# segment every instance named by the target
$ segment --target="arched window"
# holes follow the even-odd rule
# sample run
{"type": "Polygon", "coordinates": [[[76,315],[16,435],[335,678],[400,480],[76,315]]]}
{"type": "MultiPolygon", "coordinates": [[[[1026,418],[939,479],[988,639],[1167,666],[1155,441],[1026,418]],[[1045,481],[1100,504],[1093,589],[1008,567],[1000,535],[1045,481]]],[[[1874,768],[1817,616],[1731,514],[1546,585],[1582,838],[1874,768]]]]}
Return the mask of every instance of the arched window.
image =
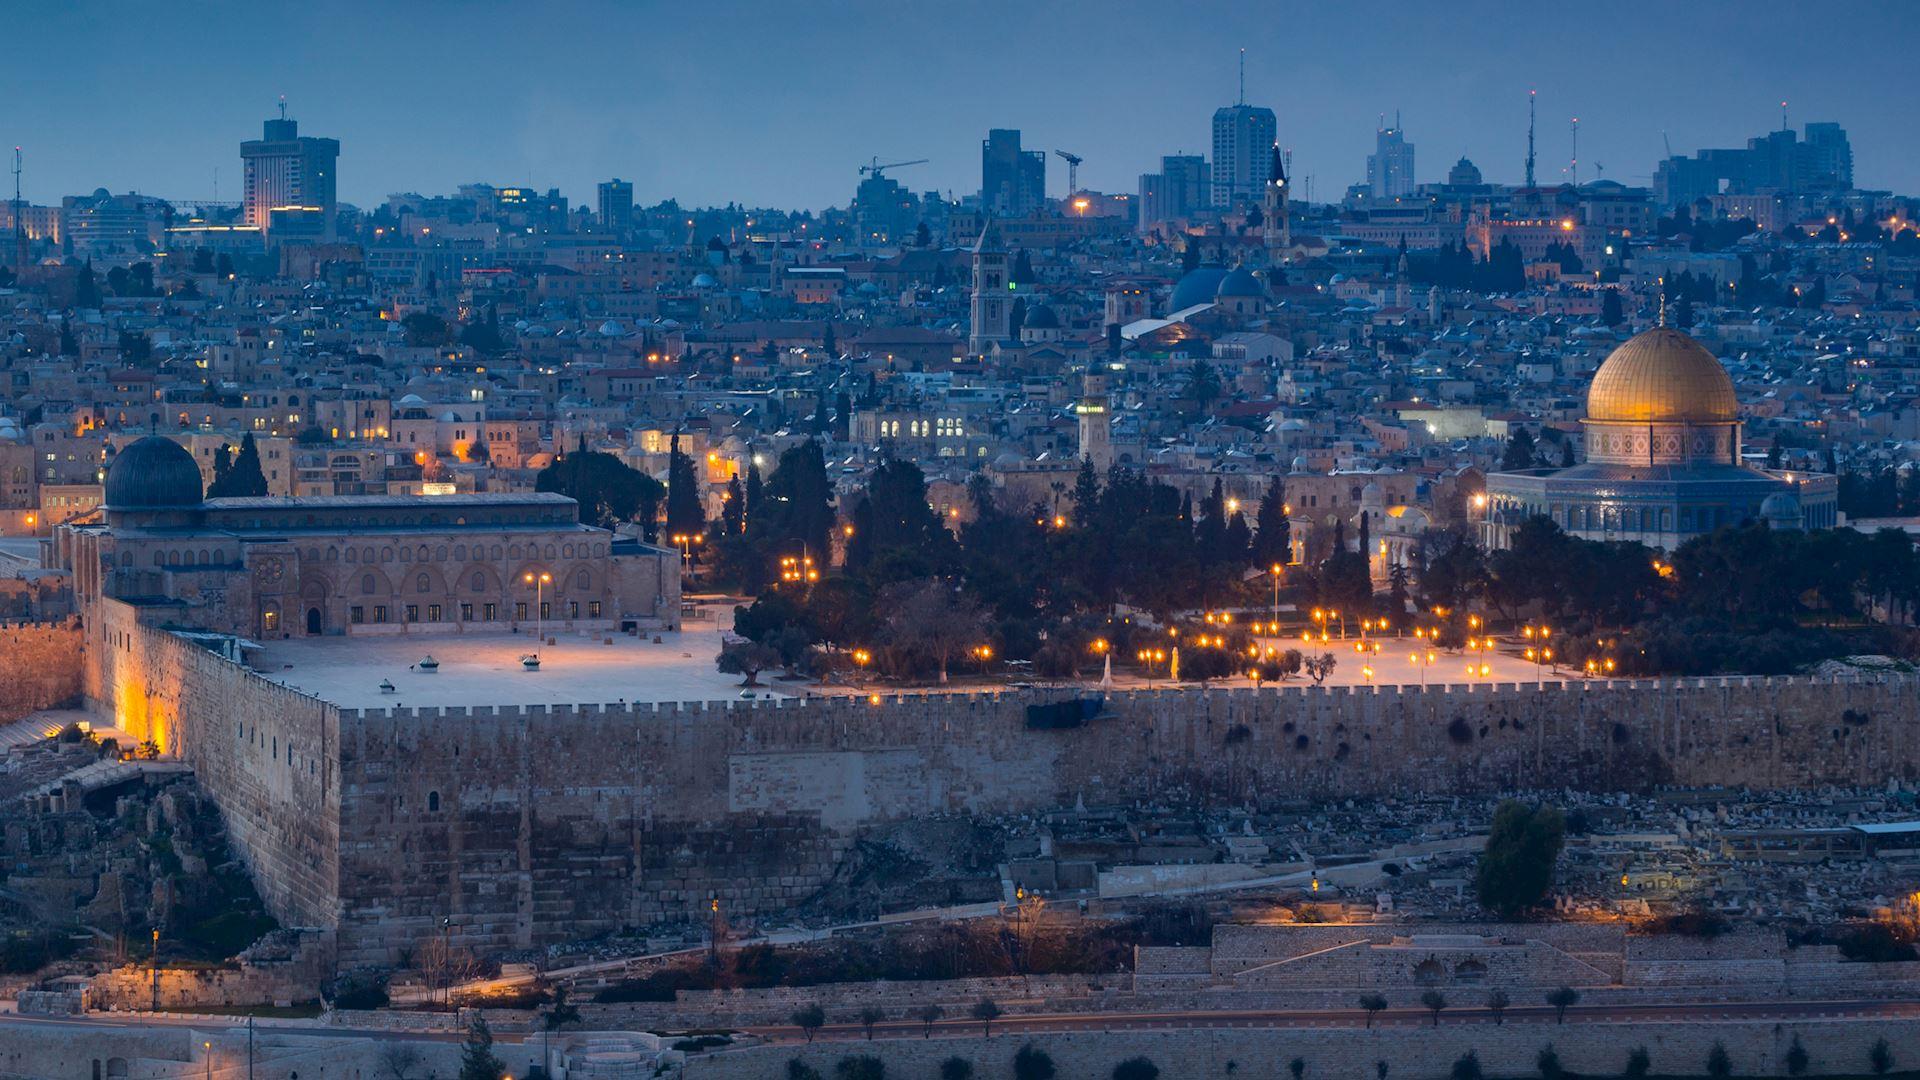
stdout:
{"type": "Polygon", "coordinates": [[[486,579],[484,574],[480,572],[475,572],[472,576],[472,582],[471,587],[473,591],[480,592],[485,590],[486,586],[486,579]]]}
{"type": "Polygon", "coordinates": [[[371,595],[375,593],[376,589],[375,577],[370,574],[363,576],[361,584],[363,595],[371,595]]]}
{"type": "Polygon", "coordinates": [[[440,797],[437,791],[430,791],[428,795],[428,812],[438,812],[440,809],[440,797]]]}
{"type": "Polygon", "coordinates": [[[580,590],[589,590],[591,587],[591,578],[589,573],[584,568],[575,575],[575,587],[580,590]]]}
{"type": "Polygon", "coordinates": [[[430,576],[424,573],[417,576],[416,583],[416,591],[423,594],[429,592],[431,585],[430,576]]]}

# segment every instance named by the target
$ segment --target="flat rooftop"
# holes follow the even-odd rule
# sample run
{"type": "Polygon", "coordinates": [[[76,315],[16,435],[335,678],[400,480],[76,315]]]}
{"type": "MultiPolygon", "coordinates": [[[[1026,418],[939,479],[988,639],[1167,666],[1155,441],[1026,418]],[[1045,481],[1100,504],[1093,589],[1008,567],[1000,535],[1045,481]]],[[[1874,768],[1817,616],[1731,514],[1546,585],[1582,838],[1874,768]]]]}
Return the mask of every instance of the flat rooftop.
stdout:
{"type": "MultiPolygon", "coordinates": [[[[714,665],[720,643],[718,629],[710,621],[683,632],[635,637],[615,632],[610,645],[602,643],[606,635],[555,634],[555,644],[539,649],[543,663],[537,671],[524,670],[520,657],[536,649],[533,635],[508,633],[304,638],[267,643],[254,664],[265,678],[346,708],[511,706],[741,699],[740,677],[720,674],[714,665]],[[419,669],[416,663],[430,654],[441,664],[432,674],[419,669]],[[382,692],[382,680],[393,683],[394,693],[382,692]]],[[[763,672],[757,695],[784,696],[807,683],[778,683],[775,672],[763,672]]]]}

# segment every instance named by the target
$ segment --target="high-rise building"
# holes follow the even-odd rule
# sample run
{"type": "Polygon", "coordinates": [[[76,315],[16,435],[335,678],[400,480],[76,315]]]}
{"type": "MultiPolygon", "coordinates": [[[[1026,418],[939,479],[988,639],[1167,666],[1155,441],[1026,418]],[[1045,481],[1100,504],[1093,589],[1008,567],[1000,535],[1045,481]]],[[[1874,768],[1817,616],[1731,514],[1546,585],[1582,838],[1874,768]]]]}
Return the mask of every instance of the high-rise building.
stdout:
{"type": "Polygon", "coordinates": [[[1270,151],[1277,138],[1277,121],[1272,109],[1240,103],[1215,110],[1212,122],[1212,181],[1209,201],[1214,208],[1229,209],[1259,204],[1263,198],[1266,185],[1272,179],[1270,151]]]}
{"type": "Polygon", "coordinates": [[[1161,172],[1154,174],[1142,174],[1140,184],[1140,205],[1138,223],[1141,230],[1146,231],[1159,224],[1189,217],[1211,206],[1211,179],[1206,159],[1199,155],[1163,155],[1161,172]]]}
{"type": "Polygon", "coordinates": [[[1413,194],[1415,186],[1415,145],[1407,142],[1397,114],[1395,124],[1389,127],[1382,123],[1376,134],[1376,152],[1368,157],[1367,164],[1368,187],[1374,200],[1399,198],[1413,194]]]}
{"type": "Polygon", "coordinates": [[[299,136],[297,122],[286,117],[284,101],[279,118],[265,121],[262,139],[242,142],[241,152],[244,168],[244,222],[257,228],[271,241],[276,231],[284,238],[295,235],[305,238],[326,239],[334,238],[337,203],[336,163],[339,152],[338,140],[299,136]]]}
{"type": "Polygon", "coordinates": [[[1786,128],[1747,140],[1745,149],[1701,149],[1693,158],[1674,156],[1660,163],[1655,174],[1655,198],[1661,205],[1670,207],[1721,194],[1738,195],[1762,193],[1792,194],[1852,189],[1854,164],[1847,134],[1837,123],[1819,122],[1805,125],[1803,140],[1786,128]]]}
{"type": "Polygon", "coordinates": [[[617,178],[598,184],[598,221],[601,231],[623,235],[631,229],[633,218],[633,184],[617,178]]]}
{"type": "Polygon", "coordinates": [[[984,212],[1004,217],[1024,217],[1036,214],[1045,202],[1046,155],[1043,151],[1021,149],[1021,131],[1014,129],[992,129],[982,145],[982,182],[980,199],[984,212]]]}
{"type": "Polygon", "coordinates": [[[854,219],[856,243],[863,246],[882,246],[902,244],[913,237],[920,222],[920,200],[901,184],[876,169],[858,183],[850,209],[854,219]]]}

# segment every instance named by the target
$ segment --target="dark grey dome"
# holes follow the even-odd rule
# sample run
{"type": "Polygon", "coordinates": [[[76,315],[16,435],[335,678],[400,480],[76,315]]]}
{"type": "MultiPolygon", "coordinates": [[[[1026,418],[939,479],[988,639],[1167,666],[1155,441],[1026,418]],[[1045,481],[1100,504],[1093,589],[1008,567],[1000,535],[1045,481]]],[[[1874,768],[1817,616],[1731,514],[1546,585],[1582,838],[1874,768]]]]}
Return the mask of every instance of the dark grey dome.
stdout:
{"type": "Polygon", "coordinates": [[[1250,297],[1264,297],[1265,289],[1259,278],[1243,265],[1235,268],[1221,279],[1215,294],[1217,298],[1250,297]]]}
{"type": "Polygon", "coordinates": [[[176,442],[160,436],[146,436],[123,448],[114,458],[108,470],[104,486],[104,505],[114,510],[171,508],[199,505],[203,500],[201,473],[191,454],[176,442]]]}
{"type": "Polygon", "coordinates": [[[1228,269],[1218,266],[1202,266],[1186,274],[1176,285],[1172,293],[1169,305],[1169,313],[1213,302],[1221,281],[1228,275],[1228,269]]]}
{"type": "Polygon", "coordinates": [[[1023,327],[1029,329],[1060,329],[1060,323],[1056,314],[1051,307],[1044,304],[1037,304],[1029,309],[1023,321],[1023,327]]]}

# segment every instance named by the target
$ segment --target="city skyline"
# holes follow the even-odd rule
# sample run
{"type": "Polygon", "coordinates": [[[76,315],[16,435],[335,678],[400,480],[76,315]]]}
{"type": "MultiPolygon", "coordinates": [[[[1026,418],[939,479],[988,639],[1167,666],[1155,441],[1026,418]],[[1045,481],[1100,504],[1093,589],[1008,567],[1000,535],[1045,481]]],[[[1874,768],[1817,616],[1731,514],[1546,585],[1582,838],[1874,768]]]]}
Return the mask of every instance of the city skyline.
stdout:
{"type": "MultiPolygon", "coordinates": [[[[0,140],[25,147],[24,197],[40,204],[103,187],[175,199],[239,201],[242,179],[233,144],[256,133],[283,93],[303,133],[341,140],[340,200],[369,208],[396,191],[440,192],[474,181],[552,187],[590,206],[598,183],[616,175],[634,183],[634,200],[820,209],[849,203],[862,161],[930,159],[897,175],[911,191],[976,192],[980,182],[977,148],[990,127],[1020,128],[1029,147],[1080,154],[1082,187],[1128,194],[1163,155],[1209,152],[1211,113],[1236,100],[1238,48],[1247,48],[1246,102],[1273,108],[1302,193],[1327,202],[1364,177],[1379,115],[1400,112],[1409,140],[1423,146],[1418,182],[1435,182],[1463,155],[1495,182],[1517,182],[1525,157],[1527,89],[1539,91],[1539,179],[1561,182],[1571,153],[1568,119],[1581,117],[1581,176],[1647,185],[1669,139],[1676,154],[1743,141],[1778,126],[1783,98],[1791,125],[1837,120],[1855,137],[1861,188],[1912,190],[1920,164],[1893,96],[1857,94],[1859,85],[1893,85],[1917,12],[1846,4],[1830,24],[1880,30],[1845,36],[1852,80],[1840,86],[1802,63],[1783,5],[1696,5],[1679,14],[1628,4],[1617,28],[1584,27],[1582,48],[1537,49],[1538,24],[1414,10],[1360,29],[1335,14],[1300,7],[1273,17],[1245,5],[1206,13],[1156,32],[1151,54],[1138,49],[1138,20],[1079,5],[988,11],[996,48],[983,50],[927,12],[852,5],[812,22],[777,9],[743,4],[689,15],[649,6],[565,5],[543,25],[428,5],[381,17],[386,33],[372,36],[350,3],[305,20],[269,19],[219,4],[195,24],[103,17],[99,9],[22,11],[13,23],[27,38],[92,42],[65,64],[66,79],[22,65],[0,74],[0,93],[30,104],[1,125],[0,140]],[[196,48],[215,49],[233,61],[179,71],[155,62],[196,48]],[[1079,35],[1081,48],[1058,50],[1060,34],[1079,35]]],[[[1049,169],[1048,195],[1065,194],[1065,169],[1049,169]]]]}

